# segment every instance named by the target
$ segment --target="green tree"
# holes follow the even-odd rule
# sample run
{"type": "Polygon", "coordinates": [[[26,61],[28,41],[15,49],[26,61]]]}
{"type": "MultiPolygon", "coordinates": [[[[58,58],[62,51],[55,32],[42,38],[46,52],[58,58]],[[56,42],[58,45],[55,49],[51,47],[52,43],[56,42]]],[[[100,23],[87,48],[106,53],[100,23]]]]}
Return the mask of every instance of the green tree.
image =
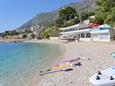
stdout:
{"type": "Polygon", "coordinates": [[[97,5],[99,6],[99,10],[103,12],[107,12],[112,10],[113,7],[115,7],[115,0],[97,0],[97,5]]]}
{"type": "Polygon", "coordinates": [[[66,21],[70,20],[74,18],[76,17],[74,16],[77,16],[76,10],[74,8],[70,7],[66,7],[62,9],[59,11],[59,17],[65,20],[66,21]]]}
{"type": "Polygon", "coordinates": [[[73,20],[74,20],[76,16],[78,16],[75,9],[71,7],[66,7],[64,8],[59,10],[59,17],[56,21],[55,26],[60,27],[65,27],[72,24],[68,24],[68,22],[72,20],[72,22],[70,22],[76,24],[76,21],[73,22],[73,20]]]}
{"type": "Polygon", "coordinates": [[[59,18],[56,20],[55,26],[58,27],[63,27],[64,21],[63,19],[59,18]]]}
{"type": "Polygon", "coordinates": [[[108,13],[104,13],[99,11],[99,12],[96,13],[95,18],[92,22],[93,23],[100,24],[104,24],[105,20],[107,17],[108,13]]]}
{"type": "Polygon", "coordinates": [[[52,37],[56,37],[60,35],[60,32],[58,28],[54,27],[49,27],[51,28],[47,28],[40,33],[40,37],[45,38],[49,38],[51,36],[52,37]]]}
{"type": "Polygon", "coordinates": [[[80,22],[80,20],[79,20],[76,18],[71,20],[65,23],[67,23],[67,26],[71,26],[76,24],[80,22]]]}
{"type": "Polygon", "coordinates": [[[95,14],[94,12],[83,12],[79,14],[79,18],[81,15],[82,20],[86,20],[91,16],[95,14]]]}
{"type": "Polygon", "coordinates": [[[115,26],[115,7],[113,8],[112,9],[112,13],[111,11],[110,15],[107,16],[106,23],[110,24],[111,26],[115,26]]]}
{"type": "Polygon", "coordinates": [[[4,35],[5,34],[7,37],[8,35],[11,36],[18,35],[19,33],[15,31],[5,31],[4,35]]]}
{"type": "Polygon", "coordinates": [[[95,19],[92,21],[89,22],[100,24],[109,23],[107,24],[114,25],[115,27],[115,0],[97,0],[97,4],[99,8],[98,9],[95,13],[95,19]]]}

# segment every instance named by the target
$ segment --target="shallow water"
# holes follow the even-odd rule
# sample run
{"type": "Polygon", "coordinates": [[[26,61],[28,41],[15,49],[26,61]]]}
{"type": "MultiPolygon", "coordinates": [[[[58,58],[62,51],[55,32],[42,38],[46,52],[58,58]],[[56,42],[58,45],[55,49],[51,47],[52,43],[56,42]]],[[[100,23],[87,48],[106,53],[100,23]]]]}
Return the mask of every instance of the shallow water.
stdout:
{"type": "Polygon", "coordinates": [[[29,84],[34,82],[34,78],[38,78],[39,77],[35,75],[37,74],[38,76],[39,71],[45,68],[46,67],[50,66],[55,60],[61,56],[61,50],[60,46],[52,44],[32,43],[0,43],[0,86],[24,86],[25,82],[27,86],[29,82],[29,84]]]}

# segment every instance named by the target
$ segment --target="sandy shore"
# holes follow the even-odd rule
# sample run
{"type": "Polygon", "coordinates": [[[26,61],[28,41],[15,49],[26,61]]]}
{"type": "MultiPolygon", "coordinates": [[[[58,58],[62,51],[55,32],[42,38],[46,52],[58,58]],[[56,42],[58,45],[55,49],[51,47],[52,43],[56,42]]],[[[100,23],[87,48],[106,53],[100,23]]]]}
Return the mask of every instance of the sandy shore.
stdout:
{"type": "Polygon", "coordinates": [[[88,78],[98,71],[115,65],[115,59],[110,57],[110,53],[114,51],[115,51],[115,44],[113,43],[107,43],[91,42],[77,42],[65,43],[58,41],[51,41],[47,40],[43,40],[41,41],[37,41],[35,42],[41,43],[45,42],[46,43],[51,43],[60,44],[64,46],[65,46],[66,50],[66,54],[64,50],[64,56],[63,60],[61,57],[60,61],[67,60],[67,59],[71,59],[79,57],[79,56],[82,57],[80,61],[81,61],[82,65],[83,66],[78,67],[74,67],[74,70],[69,72],[60,72],[49,74],[42,76],[42,77],[38,84],[36,85],[39,86],[91,86],[88,80],[88,78]]]}

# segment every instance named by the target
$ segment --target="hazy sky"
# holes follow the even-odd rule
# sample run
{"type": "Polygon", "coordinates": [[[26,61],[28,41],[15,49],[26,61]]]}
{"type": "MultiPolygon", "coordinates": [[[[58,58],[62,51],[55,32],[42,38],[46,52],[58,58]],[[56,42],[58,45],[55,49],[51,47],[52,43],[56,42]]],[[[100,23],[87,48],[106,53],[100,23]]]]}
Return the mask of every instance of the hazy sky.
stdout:
{"type": "Polygon", "coordinates": [[[37,13],[51,11],[56,9],[59,8],[59,7],[72,2],[76,2],[80,0],[0,0],[0,31],[10,30],[15,28],[18,27],[26,22],[36,15],[37,13]]]}

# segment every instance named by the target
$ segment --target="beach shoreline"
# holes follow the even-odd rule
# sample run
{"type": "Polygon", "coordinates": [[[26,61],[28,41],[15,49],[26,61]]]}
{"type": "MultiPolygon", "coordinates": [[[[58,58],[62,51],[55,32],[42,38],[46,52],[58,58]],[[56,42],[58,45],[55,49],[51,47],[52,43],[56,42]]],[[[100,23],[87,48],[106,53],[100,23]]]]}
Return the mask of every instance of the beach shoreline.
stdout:
{"type": "MultiPolygon", "coordinates": [[[[52,43],[53,44],[46,42],[48,43],[44,42],[43,44],[42,40],[43,41],[42,39],[41,44],[39,41],[39,44],[35,44],[40,40],[32,40],[34,42],[29,43],[31,40],[29,41],[27,41],[27,43],[21,42],[23,43],[18,42],[14,43],[11,42],[11,48],[12,46],[14,51],[16,51],[17,48],[22,49],[22,51],[23,51],[23,46],[25,52],[21,52],[17,53],[20,54],[21,54],[26,53],[25,56],[21,55],[23,56],[20,55],[20,59],[22,57],[27,58],[25,57],[29,58],[23,63],[26,63],[21,66],[24,66],[21,71],[23,72],[21,73],[18,73],[17,71],[17,75],[8,80],[1,82],[1,84],[6,84],[10,86],[10,85],[13,86],[36,86],[36,82],[37,84],[39,80],[40,82],[41,76],[39,75],[40,73],[40,71],[44,71],[47,70],[52,67],[53,64],[57,62],[58,63],[60,59],[61,58],[61,54],[60,52],[65,50],[61,48],[64,47],[60,45],[62,44],[58,44],[52,43]],[[27,70],[22,71],[25,68],[27,68],[27,70]],[[22,73],[24,73],[25,74],[21,76],[22,73]],[[28,64],[27,66],[25,66],[23,65],[28,64]],[[31,66],[28,66],[29,64],[31,66]],[[40,49],[40,54],[39,52],[40,49]],[[52,55],[50,54],[53,53],[52,55]],[[35,59],[36,61],[33,60],[35,59]],[[20,48],[19,46],[20,44],[20,48]],[[16,46],[16,50],[15,48],[16,46]],[[34,53],[33,51],[34,49],[34,53]],[[42,54],[43,51],[43,55],[42,54]],[[26,54],[27,54],[28,54],[27,56],[26,54]],[[43,60],[42,58],[43,57],[43,60]],[[59,57],[59,60],[58,59],[59,57]],[[29,62],[31,63],[28,63],[29,62]]],[[[7,50],[8,45],[9,47],[10,45],[9,41],[8,43],[1,43],[2,46],[1,47],[5,45],[5,46],[7,50]]],[[[16,68],[18,68],[18,65],[20,65],[20,62],[17,66],[16,68]]],[[[11,76],[13,73],[12,71],[11,76]]],[[[18,63],[18,61],[15,62],[18,63]]],[[[15,56],[14,54],[13,56],[15,56]]],[[[19,58],[18,56],[17,58],[19,58]]],[[[10,67],[12,67],[11,65],[10,67]]],[[[19,69],[21,69],[20,67],[19,69]]],[[[14,71],[15,73],[15,70],[14,71]]],[[[10,74],[9,75],[10,77],[10,74]]]]}
{"type": "MultiPolygon", "coordinates": [[[[67,56],[67,52],[68,52],[66,48],[66,44],[65,41],[61,41],[57,40],[52,41],[47,39],[39,40],[33,39],[35,40],[27,40],[22,42],[25,43],[41,43],[48,44],[52,44],[56,46],[59,46],[61,51],[63,51],[63,53],[60,53],[58,60],[57,57],[53,63],[52,61],[52,64],[49,68],[49,66],[42,70],[38,71],[38,74],[36,74],[40,76],[36,79],[32,79],[33,82],[32,82],[30,86],[36,86],[40,81],[41,83],[42,77],[40,74],[40,71],[45,71],[52,68],[53,66],[59,64],[59,62],[60,62],[65,58],[63,57],[67,56]]],[[[23,85],[26,86],[26,85],[27,84],[23,85]]]]}
{"type": "MultiPolygon", "coordinates": [[[[37,72],[32,75],[33,76],[28,78],[27,82],[26,82],[21,86],[92,86],[89,82],[89,78],[98,71],[114,66],[115,66],[115,62],[114,58],[110,57],[110,54],[113,52],[115,52],[115,42],[68,42],[64,40],[65,41],[59,40],[27,40],[22,42],[26,43],[41,43],[52,44],[60,46],[62,54],[61,55],[56,61],[52,62],[52,63],[51,67],[47,67],[46,69],[40,70],[42,71],[46,71],[48,69],[52,68],[54,65],[59,64],[64,61],[73,59],[80,58],[81,66],[72,67],[73,69],[72,71],[66,72],[62,71],[54,73],[50,73],[42,76],[40,76],[40,71],[37,72]],[[37,76],[39,77],[36,77],[37,76]]],[[[29,76],[26,76],[24,77],[28,77],[29,76]]]]}
{"type": "Polygon", "coordinates": [[[109,56],[110,54],[111,53],[115,51],[115,46],[114,42],[107,43],[105,42],[71,42],[67,43],[58,41],[45,40],[41,40],[37,41],[31,41],[29,42],[40,43],[46,43],[59,44],[64,46],[66,51],[62,53],[64,53],[63,58],[60,58],[60,61],[57,62],[59,63],[65,60],[71,59],[75,59],[79,57],[82,59],[80,61],[82,65],[79,67],[72,68],[75,70],[68,72],[60,72],[49,74],[42,76],[41,80],[38,82],[37,86],[77,86],[91,86],[88,79],[92,76],[92,74],[96,73],[97,71],[102,70],[115,65],[115,60],[109,56]]]}
{"type": "MultiPolygon", "coordinates": [[[[32,40],[22,41],[25,43],[39,43],[52,44],[59,46],[62,52],[63,53],[59,53],[61,54],[59,58],[54,61],[56,62],[53,62],[51,67],[55,65],[60,63],[60,62],[64,61],[65,58],[63,57],[68,57],[69,52],[71,52],[67,49],[67,45],[65,41],[54,40],[50,40],[45,39],[41,40],[32,40]]],[[[46,71],[48,69],[47,67],[46,71]]]]}
{"type": "Polygon", "coordinates": [[[13,39],[9,38],[2,38],[1,40],[0,38],[0,43],[10,43],[19,42],[28,41],[28,39],[16,39],[18,38],[15,39],[11,38],[13,39]]]}

